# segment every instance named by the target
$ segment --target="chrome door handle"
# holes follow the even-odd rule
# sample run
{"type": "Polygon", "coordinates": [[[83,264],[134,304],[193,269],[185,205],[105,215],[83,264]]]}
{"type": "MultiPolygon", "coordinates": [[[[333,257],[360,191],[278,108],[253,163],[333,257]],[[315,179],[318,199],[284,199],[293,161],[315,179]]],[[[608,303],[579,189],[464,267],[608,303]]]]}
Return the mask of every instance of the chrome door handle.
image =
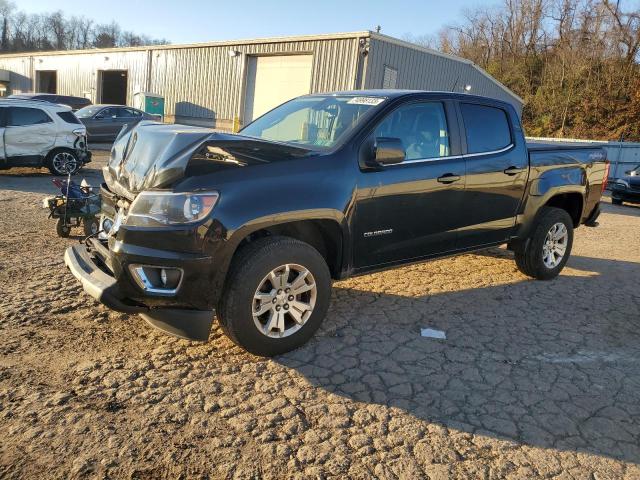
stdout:
{"type": "Polygon", "coordinates": [[[520,168],[513,166],[511,166],[506,169],[502,172],[505,173],[507,175],[513,176],[524,171],[526,169],[522,168],[520,168]]]}
{"type": "Polygon", "coordinates": [[[447,173],[437,178],[437,181],[440,183],[448,184],[456,182],[460,180],[461,178],[460,176],[452,173],[447,173]]]}

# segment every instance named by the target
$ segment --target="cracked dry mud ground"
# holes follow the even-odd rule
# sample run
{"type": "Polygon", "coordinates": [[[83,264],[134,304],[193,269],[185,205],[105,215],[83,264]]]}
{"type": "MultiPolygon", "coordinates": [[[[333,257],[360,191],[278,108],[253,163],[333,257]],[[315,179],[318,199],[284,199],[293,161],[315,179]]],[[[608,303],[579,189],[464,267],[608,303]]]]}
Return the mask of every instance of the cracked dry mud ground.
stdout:
{"type": "MultiPolygon", "coordinates": [[[[0,478],[221,478],[348,477],[359,478],[640,478],[640,208],[605,205],[599,229],[580,228],[576,234],[573,257],[559,279],[549,282],[530,281],[516,270],[510,252],[499,250],[441,260],[335,283],[330,314],[316,337],[300,350],[271,360],[253,357],[234,346],[215,328],[207,344],[190,343],[153,331],[139,318],[109,311],[88,297],[63,265],[62,250],[76,240],[56,238],[53,225],[39,205],[44,192],[52,192],[50,177],[32,170],[14,170],[0,174],[0,478]],[[421,326],[446,330],[446,341],[419,337],[421,326]]],[[[95,182],[102,155],[84,174],[95,182]]]]}

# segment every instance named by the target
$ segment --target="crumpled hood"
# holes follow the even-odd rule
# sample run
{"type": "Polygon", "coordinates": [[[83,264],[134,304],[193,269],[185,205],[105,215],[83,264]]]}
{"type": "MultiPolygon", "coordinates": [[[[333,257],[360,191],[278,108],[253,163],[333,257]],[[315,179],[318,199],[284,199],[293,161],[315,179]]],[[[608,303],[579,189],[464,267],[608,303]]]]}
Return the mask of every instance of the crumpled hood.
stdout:
{"type": "Polygon", "coordinates": [[[190,157],[203,141],[214,134],[213,130],[204,128],[167,124],[150,121],[141,121],[134,127],[124,129],[113,144],[109,161],[103,172],[106,184],[112,192],[132,200],[139,191],[152,188],[161,188],[181,177],[190,157]]]}
{"type": "Polygon", "coordinates": [[[303,148],[239,135],[216,132],[212,129],[175,124],[165,124],[152,121],[143,121],[132,127],[123,129],[113,145],[109,162],[103,169],[105,181],[110,190],[120,196],[133,200],[138,193],[144,190],[156,188],[167,188],[185,175],[185,171],[193,155],[205,144],[218,150],[229,152],[242,151],[245,158],[263,163],[269,163],[280,156],[287,158],[306,155],[310,150],[303,148]]]}

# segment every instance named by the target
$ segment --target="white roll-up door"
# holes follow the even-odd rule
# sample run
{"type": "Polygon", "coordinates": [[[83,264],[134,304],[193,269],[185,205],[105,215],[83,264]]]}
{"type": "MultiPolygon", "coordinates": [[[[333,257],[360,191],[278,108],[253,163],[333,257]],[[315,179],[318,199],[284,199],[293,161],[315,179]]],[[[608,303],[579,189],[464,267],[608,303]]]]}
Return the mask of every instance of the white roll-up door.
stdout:
{"type": "Polygon", "coordinates": [[[276,56],[253,56],[248,58],[245,109],[243,121],[245,125],[276,106],[290,99],[310,92],[313,55],[278,55],[276,56]]]}

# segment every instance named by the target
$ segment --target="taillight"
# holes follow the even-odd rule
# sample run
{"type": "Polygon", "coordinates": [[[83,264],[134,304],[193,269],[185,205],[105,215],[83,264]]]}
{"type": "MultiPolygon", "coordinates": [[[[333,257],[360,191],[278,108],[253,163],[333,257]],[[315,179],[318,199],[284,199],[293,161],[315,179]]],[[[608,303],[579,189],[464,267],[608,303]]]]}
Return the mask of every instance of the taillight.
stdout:
{"type": "Polygon", "coordinates": [[[601,193],[603,193],[607,187],[609,174],[610,170],[610,164],[609,160],[605,160],[605,169],[604,180],[603,178],[601,193]]]}

